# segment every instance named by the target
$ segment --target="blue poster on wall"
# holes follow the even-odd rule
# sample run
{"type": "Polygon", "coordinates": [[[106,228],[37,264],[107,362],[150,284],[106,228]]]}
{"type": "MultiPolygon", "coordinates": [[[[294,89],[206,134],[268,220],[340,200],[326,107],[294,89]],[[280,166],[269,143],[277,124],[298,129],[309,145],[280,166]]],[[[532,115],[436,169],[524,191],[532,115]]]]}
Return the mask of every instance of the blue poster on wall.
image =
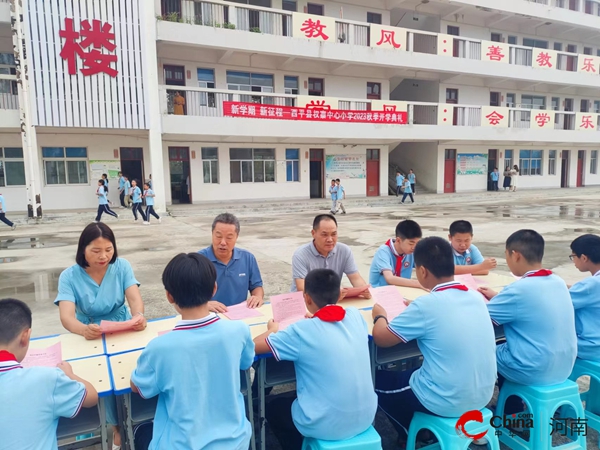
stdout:
{"type": "Polygon", "coordinates": [[[487,154],[457,154],[457,164],[456,175],[487,175],[488,158],[487,154]]]}

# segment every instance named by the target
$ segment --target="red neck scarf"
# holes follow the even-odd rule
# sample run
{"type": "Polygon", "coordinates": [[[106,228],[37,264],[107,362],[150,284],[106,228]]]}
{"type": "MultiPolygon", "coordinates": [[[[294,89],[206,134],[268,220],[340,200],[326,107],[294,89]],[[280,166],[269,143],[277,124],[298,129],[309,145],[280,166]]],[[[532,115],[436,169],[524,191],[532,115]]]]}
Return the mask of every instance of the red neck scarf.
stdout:
{"type": "Polygon", "coordinates": [[[394,243],[392,239],[389,239],[385,244],[389,247],[392,254],[396,259],[395,269],[394,271],[394,275],[400,277],[401,275],[402,268],[404,255],[398,255],[394,247],[394,243]]]}
{"type": "Polygon", "coordinates": [[[337,305],[327,305],[315,313],[313,317],[319,318],[321,320],[325,322],[339,322],[343,320],[346,314],[345,310],[341,307],[337,305]]]}
{"type": "Polygon", "coordinates": [[[0,353],[0,362],[16,361],[16,356],[9,352],[5,350],[1,350],[0,353]]]}
{"type": "Polygon", "coordinates": [[[545,269],[541,269],[530,273],[525,274],[522,278],[531,277],[544,277],[552,275],[552,271],[545,269]]]}
{"type": "Polygon", "coordinates": [[[435,289],[431,291],[433,292],[439,292],[447,290],[454,289],[462,291],[467,291],[469,290],[467,286],[460,284],[451,284],[453,285],[449,285],[443,286],[439,288],[433,288],[435,289]]]}

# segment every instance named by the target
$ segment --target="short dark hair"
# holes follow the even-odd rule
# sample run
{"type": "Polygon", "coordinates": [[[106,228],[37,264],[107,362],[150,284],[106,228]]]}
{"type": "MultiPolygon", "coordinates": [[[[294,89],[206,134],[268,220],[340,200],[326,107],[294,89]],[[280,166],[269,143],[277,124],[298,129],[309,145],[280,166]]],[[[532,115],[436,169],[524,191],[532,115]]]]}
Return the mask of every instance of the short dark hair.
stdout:
{"type": "Polygon", "coordinates": [[[340,295],[341,278],[332,269],[316,269],[311,271],[306,275],[305,280],[304,290],[311,298],[315,303],[315,304],[321,308],[327,305],[331,305],[336,304],[339,299],[340,295]]]}
{"type": "Polygon", "coordinates": [[[340,182],[340,179],[338,178],[334,181],[339,182],[340,182]]]}
{"type": "Polygon", "coordinates": [[[422,232],[421,228],[418,223],[412,220],[405,220],[398,223],[395,230],[395,236],[403,240],[421,238],[422,236],[422,232]]]}
{"type": "Polygon", "coordinates": [[[236,216],[230,213],[222,213],[217,216],[214,220],[212,224],[212,232],[215,229],[217,224],[221,223],[229,225],[234,225],[236,230],[236,234],[240,235],[239,234],[240,230],[240,225],[239,221],[236,216]]]}
{"type": "Polygon", "coordinates": [[[102,176],[108,178],[108,175],[105,173],[103,173],[102,176]]]}
{"type": "Polygon", "coordinates": [[[19,300],[10,298],[6,298],[1,300],[0,301],[0,345],[5,345],[13,341],[23,330],[31,328],[32,324],[32,313],[29,307],[23,302],[19,300]]]}
{"type": "Polygon", "coordinates": [[[110,227],[104,223],[101,222],[97,223],[90,223],[82,232],[79,239],[76,255],[76,263],[84,269],[89,266],[85,258],[85,249],[91,242],[99,238],[103,238],[111,241],[114,251],[113,256],[109,264],[113,264],[116,260],[118,256],[116,241],[114,234],[110,227]]]}
{"type": "Polygon", "coordinates": [[[317,230],[319,227],[321,222],[324,221],[329,220],[333,221],[336,225],[337,227],[337,221],[333,215],[329,214],[321,214],[316,216],[313,222],[313,230],[317,230]]]}
{"type": "Polygon", "coordinates": [[[524,229],[516,232],[510,235],[506,242],[506,250],[511,251],[516,251],[523,255],[526,261],[531,264],[542,262],[545,244],[544,239],[539,233],[534,230],[524,229]]]}
{"type": "Polygon", "coordinates": [[[429,237],[419,241],[415,248],[414,255],[415,267],[425,267],[435,277],[439,279],[453,276],[455,268],[453,251],[449,242],[443,238],[437,237],[429,237]]]}
{"type": "Polygon", "coordinates": [[[570,247],[573,252],[579,257],[585,255],[589,258],[592,263],[596,264],[600,264],[600,236],[595,235],[591,234],[587,234],[581,236],[577,238],[571,243],[570,247]]]}
{"type": "Polygon", "coordinates": [[[401,173],[401,171],[400,170],[396,170],[396,173],[401,173]]]}
{"type": "Polygon", "coordinates": [[[98,182],[99,183],[100,183],[104,184],[104,180],[103,179],[99,179],[98,182]]]}
{"type": "Polygon", "coordinates": [[[331,179],[332,182],[335,182],[337,180],[335,179],[331,179]]]}
{"type": "Polygon", "coordinates": [[[150,187],[149,183],[147,181],[146,183],[145,181],[144,186],[146,186],[150,187]]]}
{"type": "Polygon", "coordinates": [[[182,309],[196,307],[207,303],[212,298],[217,277],[216,269],[210,260],[204,256],[197,253],[181,253],[176,256],[168,263],[163,272],[162,277],[162,281],[165,289],[173,298],[176,304],[182,309]]]}
{"type": "Polygon", "coordinates": [[[450,225],[449,232],[450,236],[453,236],[457,234],[467,233],[473,235],[473,227],[471,223],[465,220],[459,220],[454,222],[450,225]]]}

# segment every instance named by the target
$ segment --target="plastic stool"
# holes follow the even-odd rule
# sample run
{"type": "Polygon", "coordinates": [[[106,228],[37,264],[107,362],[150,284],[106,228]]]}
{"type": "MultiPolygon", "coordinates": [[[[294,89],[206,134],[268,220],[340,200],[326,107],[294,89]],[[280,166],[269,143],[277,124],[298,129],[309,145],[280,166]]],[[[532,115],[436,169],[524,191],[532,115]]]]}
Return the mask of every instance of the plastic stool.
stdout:
{"type": "MultiPolygon", "coordinates": [[[[406,449],[409,450],[415,450],[417,434],[421,429],[426,429],[432,432],[438,440],[438,443],[426,447],[422,447],[421,450],[425,449],[458,450],[466,450],[473,441],[456,433],[456,425],[459,418],[447,418],[416,412],[410,424],[406,449]]],[[[488,441],[488,448],[492,450],[500,450],[498,438],[495,434],[496,430],[491,425],[492,412],[485,408],[481,410],[483,417],[483,422],[479,423],[474,421],[468,422],[465,426],[466,431],[470,434],[475,435],[488,431],[484,438],[488,441]]]]}
{"type": "Polygon", "coordinates": [[[314,439],[316,438],[305,438],[303,442],[302,450],[382,450],[381,438],[372,425],[366,431],[352,438],[345,440],[333,441],[314,439]]]}
{"type": "Polygon", "coordinates": [[[584,360],[577,358],[570,379],[575,382],[580,377],[586,375],[590,376],[590,386],[588,391],[581,394],[580,397],[582,401],[585,401],[585,418],[588,419],[588,426],[600,432],[600,363],[592,361],[584,360]]]}
{"type": "Polygon", "coordinates": [[[530,431],[529,442],[516,435],[510,436],[511,432],[505,428],[501,428],[500,441],[515,450],[546,450],[550,449],[573,450],[586,449],[586,437],[580,434],[572,437],[577,439],[567,444],[552,448],[552,419],[556,411],[563,406],[570,406],[575,412],[577,418],[585,418],[585,413],[580,398],[577,384],[570,379],[561,384],[548,386],[525,386],[505,380],[499,395],[496,411],[496,416],[504,416],[504,407],[508,397],[515,395],[521,398],[527,406],[527,414],[532,414],[534,426],[530,431]]]}

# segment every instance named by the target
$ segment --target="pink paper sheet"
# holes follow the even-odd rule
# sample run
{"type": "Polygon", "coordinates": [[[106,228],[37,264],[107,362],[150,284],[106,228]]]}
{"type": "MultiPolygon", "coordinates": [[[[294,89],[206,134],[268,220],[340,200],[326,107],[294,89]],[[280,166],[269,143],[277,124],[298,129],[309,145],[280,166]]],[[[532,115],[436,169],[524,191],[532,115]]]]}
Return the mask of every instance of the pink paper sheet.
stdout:
{"type": "Polygon", "coordinates": [[[374,288],[370,290],[376,303],[382,306],[386,310],[388,321],[392,320],[403,312],[407,308],[402,295],[398,289],[394,286],[384,286],[382,287],[374,288]]]}
{"type": "Polygon", "coordinates": [[[227,307],[227,312],[223,314],[231,320],[242,320],[248,318],[263,316],[261,312],[255,309],[248,308],[245,301],[239,304],[227,307]]]}
{"type": "Polygon", "coordinates": [[[128,331],[132,330],[134,326],[143,320],[142,316],[139,315],[129,320],[123,322],[105,321],[101,321],[100,326],[102,333],[112,333],[117,332],[128,331]]]}
{"type": "Polygon", "coordinates": [[[345,294],[344,299],[354,298],[357,297],[362,294],[370,288],[370,285],[366,285],[368,286],[356,287],[346,288],[342,288],[342,292],[346,293],[345,294]]]}
{"type": "Polygon", "coordinates": [[[32,367],[36,366],[51,367],[55,367],[62,362],[62,347],[60,342],[43,349],[35,349],[29,348],[29,349],[25,358],[21,364],[24,367],[32,367]]]}
{"type": "Polygon", "coordinates": [[[282,330],[291,324],[296,322],[305,318],[307,312],[304,300],[303,292],[296,292],[294,293],[284,294],[273,296],[270,298],[272,308],[274,321],[279,323],[279,329],[282,330]]]}
{"type": "Polygon", "coordinates": [[[465,274],[461,275],[456,275],[454,280],[463,284],[469,288],[469,290],[477,292],[486,303],[490,302],[485,296],[478,291],[478,288],[485,284],[487,284],[483,280],[479,280],[470,274],[465,274]]]}

